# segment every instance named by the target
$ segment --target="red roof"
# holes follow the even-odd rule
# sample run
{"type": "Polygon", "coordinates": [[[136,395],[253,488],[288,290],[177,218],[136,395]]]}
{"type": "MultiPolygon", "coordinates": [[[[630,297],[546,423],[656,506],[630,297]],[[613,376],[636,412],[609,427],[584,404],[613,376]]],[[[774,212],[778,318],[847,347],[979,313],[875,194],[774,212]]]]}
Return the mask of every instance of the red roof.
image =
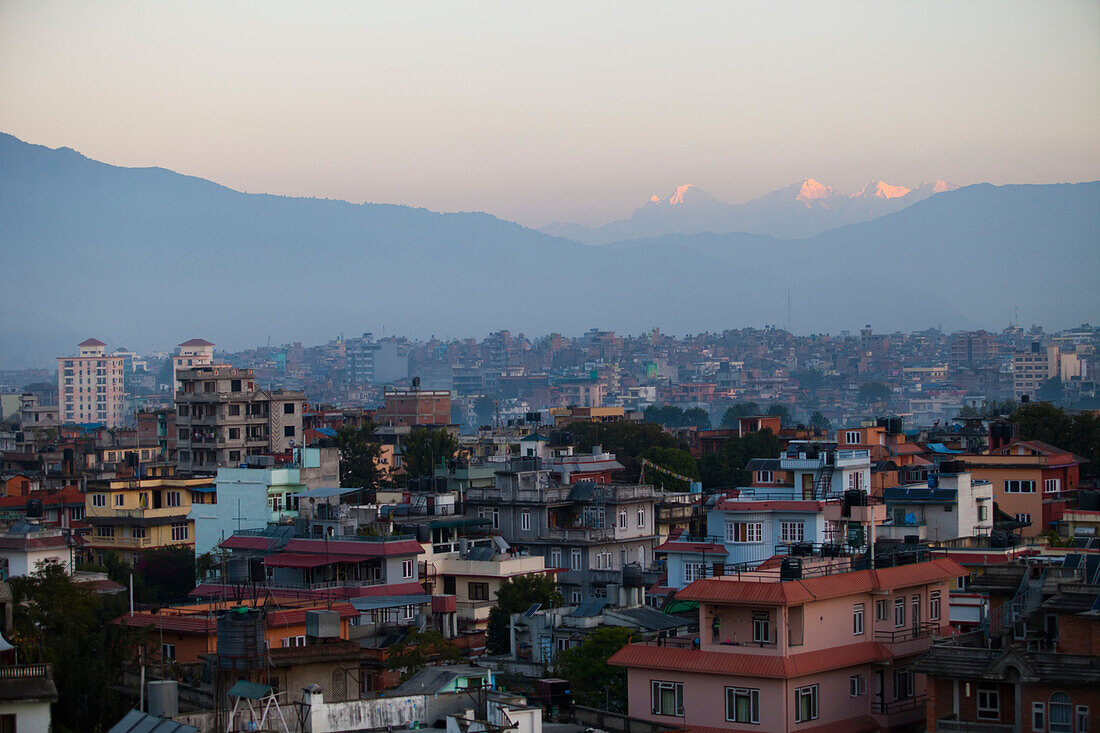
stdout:
{"type": "Polygon", "coordinates": [[[718,503],[716,509],[730,511],[794,511],[815,512],[822,511],[825,502],[810,500],[787,500],[737,501],[724,500],[718,503]]]}
{"type": "Polygon", "coordinates": [[[267,566],[295,568],[314,568],[337,563],[356,563],[362,561],[362,557],[327,554],[293,553],[278,553],[267,556],[264,561],[267,566]]]}
{"type": "Polygon", "coordinates": [[[104,342],[94,338],[89,338],[84,341],[79,343],[78,346],[84,347],[99,346],[107,346],[104,342]]]}
{"type": "Polygon", "coordinates": [[[226,549],[238,549],[267,550],[273,545],[273,538],[242,535],[233,535],[220,543],[220,547],[226,549]]]}
{"type": "Polygon", "coordinates": [[[382,541],[375,542],[367,541],[325,541],[321,539],[291,539],[283,549],[287,552],[295,552],[313,554],[339,554],[361,558],[387,557],[401,555],[417,555],[423,552],[423,547],[414,540],[382,541]]]}
{"type": "Polygon", "coordinates": [[[886,645],[875,642],[863,642],[854,644],[783,656],[721,651],[708,651],[654,646],[642,644],[628,644],[608,660],[610,664],[619,666],[711,674],[781,678],[799,677],[829,670],[841,669],[874,661],[888,661],[894,656],[886,645]]]}
{"type": "MultiPolygon", "coordinates": [[[[319,608],[301,608],[287,610],[269,611],[266,620],[267,627],[281,627],[304,624],[307,610],[324,610],[319,608]]],[[[331,610],[339,612],[342,620],[358,616],[359,612],[349,603],[333,603],[331,610]]]]}
{"type": "Polygon", "coordinates": [[[180,344],[180,346],[213,346],[213,343],[199,338],[194,338],[196,339],[191,339],[180,344]]]}
{"type": "Polygon", "coordinates": [[[930,561],[882,569],[853,571],[786,581],[766,581],[739,580],[734,576],[696,580],[677,594],[679,599],[723,603],[756,603],[764,605],[793,605],[836,597],[869,592],[878,589],[904,588],[966,575],[970,574],[953,560],[938,558],[930,561]]]}
{"type": "MultiPolygon", "coordinates": [[[[360,597],[383,596],[424,595],[424,587],[418,583],[410,581],[402,583],[365,586],[349,586],[319,589],[275,587],[269,590],[273,598],[299,599],[323,599],[330,598],[348,599],[360,597]]],[[[237,596],[238,586],[209,583],[202,583],[189,592],[189,596],[200,598],[231,598],[237,596]]]]}
{"type": "Polygon", "coordinates": [[[19,507],[25,506],[29,499],[37,499],[43,502],[44,507],[56,507],[61,505],[80,506],[85,505],[85,494],[77,487],[70,486],[60,490],[47,491],[43,490],[33,491],[26,496],[12,496],[0,497],[0,507],[4,508],[19,507]]]}
{"type": "Polygon", "coordinates": [[[656,552],[712,553],[727,553],[724,545],[716,543],[698,542],[683,542],[670,540],[663,543],[655,548],[656,552]]]}
{"type": "Polygon", "coordinates": [[[145,612],[137,612],[132,614],[128,614],[116,619],[115,623],[135,627],[153,627],[160,629],[184,633],[200,634],[209,636],[216,633],[216,620],[207,614],[156,614],[145,612]]]}

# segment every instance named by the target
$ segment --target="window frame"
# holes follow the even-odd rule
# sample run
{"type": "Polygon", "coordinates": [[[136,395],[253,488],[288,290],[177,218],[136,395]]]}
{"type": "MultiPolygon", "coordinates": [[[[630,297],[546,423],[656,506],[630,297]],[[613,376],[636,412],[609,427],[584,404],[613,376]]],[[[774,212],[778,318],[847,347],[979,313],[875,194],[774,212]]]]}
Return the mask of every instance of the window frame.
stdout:
{"type": "Polygon", "coordinates": [[[684,717],[684,683],[662,680],[651,680],[651,714],[667,717],[684,717]],[[664,712],[662,706],[658,704],[661,699],[659,694],[660,690],[669,690],[673,691],[674,712],[664,712]]]}
{"type": "Polygon", "coordinates": [[[1041,732],[1046,730],[1046,707],[1045,702],[1039,701],[1033,701],[1031,708],[1031,731],[1041,732]]]}
{"type": "Polygon", "coordinates": [[[780,542],[785,543],[803,542],[805,538],[805,521],[785,520],[780,522],[780,542]]]}
{"type": "Polygon", "coordinates": [[[865,696],[867,693],[866,680],[866,676],[861,674],[849,676],[849,696],[854,698],[855,697],[865,696]]]}
{"type": "Polygon", "coordinates": [[[905,626],[906,611],[905,606],[905,602],[906,600],[904,596],[899,596],[894,599],[894,624],[895,628],[901,628],[905,626]]]}
{"type": "Polygon", "coordinates": [[[941,592],[938,590],[934,590],[929,592],[929,621],[940,621],[941,610],[941,592]]]}
{"type": "Polygon", "coordinates": [[[975,715],[978,720],[1000,721],[1000,692],[998,688],[979,686],[976,691],[975,698],[975,715]],[[989,703],[991,699],[993,703],[992,707],[989,703]],[[985,704],[983,704],[983,696],[985,700],[985,704]]]}
{"type": "Polygon", "coordinates": [[[470,601],[489,601],[489,582],[479,582],[469,581],[467,589],[467,596],[470,601]]]}
{"type": "Polygon", "coordinates": [[[520,527],[521,531],[530,531],[531,527],[531,512],[527,509],[520,510],[520,527]]]}
{"type": "Polygon", "coordinates": [[[752,625],[753,643],[762,644],[769,644],[773,643],[771,633],[771,620],[770,613],[766,612],[753,612],[752,621],[752,625]]]}
{"type": "Polygon", "coordinates": [[[683,575],[685,583],[690,583],[702,578],[706,578],[706,566],[705,562],[697,561],[685,561],[683,567],[683,575]]]}
{"type": "Polygon", "coordinates": [[[863,603],[858,603],[853,606],[852,619],[853,617],[853,635],[863,635],[865,632],[865,607],[863,603]]]}
{"type": "Polygon", "coordinates": [[[814,684],[796,688],[795,693],[795,723],[802,723],[812,720],[816,720],[819,716],[818,700],[819,696],[819,684],[815,683],[814,684]],[[808,697],[810,707],[808,717],[803,717],[802,710],[802,701],[803,697],[808,697]]]}
{"type": "Polygon", "coordinates": [[[408,559],[404,559],[402,562],[402,579],[412,579],[414,576],[414,560],[408,559]]]}
{"type": "Polygon", "coordinates": [[[725,691],[726,702],[725,721],[731,722],[760,725],[759,707],[759,688],[747,688],[726,686],[725,691]],[[737,717],[737,698],[743,696],[749,698],[749,720],[742,720],[737,717]]]}
{"type": "Polygon", "coordinates": [[[875,614],[875,621],[887,621],[889,618],[889,607],[890,609],[889,599],[876,599],[875,614]]]}
{"type": "Polygon", "coordinates": [[[763,522],[752,522],[738,521],[738,522],[726,522],[726,541],[733,544],[761,544],[763,541],[763,522]],[[745,528],[739,532],[739,527],[745,528]],[[743,539],[738,539],[739,534],[743,539]]]}

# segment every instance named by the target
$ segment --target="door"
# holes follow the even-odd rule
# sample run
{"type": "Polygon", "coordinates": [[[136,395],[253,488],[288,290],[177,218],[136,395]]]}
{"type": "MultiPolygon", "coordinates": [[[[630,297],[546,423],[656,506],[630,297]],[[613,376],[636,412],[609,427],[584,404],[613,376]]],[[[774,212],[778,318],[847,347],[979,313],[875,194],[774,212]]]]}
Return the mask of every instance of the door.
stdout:
{"type": "Polygon", "coordinates": [[[911,602],[912,618],[913,638],[918,638],[920,627],[920,614],[921,604],[919,595],[914,595],[911,602]]]}
{"type": "Polygon", "coordinates": [[[809,473],[802,473],[802,499],[813,499],[813,475],[809,473]]]}
{"type": "Polygon", "coordinates": [[[874,676],[874,706],[873,711],[882,711],[884,700],[884,670],[876,670],[874,676]]]}

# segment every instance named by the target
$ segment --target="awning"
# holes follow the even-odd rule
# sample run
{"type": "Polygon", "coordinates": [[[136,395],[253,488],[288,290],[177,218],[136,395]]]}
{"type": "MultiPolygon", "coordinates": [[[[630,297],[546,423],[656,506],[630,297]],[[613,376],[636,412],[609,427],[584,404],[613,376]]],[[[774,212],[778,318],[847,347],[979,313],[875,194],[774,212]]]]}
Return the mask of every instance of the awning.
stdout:
{"type": "Polygon", "coordinates": [[[321,554],[293,553],[279,553],[266,556],[265,561],[266,566],[297,568],[312,568],[341,563],[361,563],[365,558],[348,555],[331,554],[327,555],[321,554]]]}

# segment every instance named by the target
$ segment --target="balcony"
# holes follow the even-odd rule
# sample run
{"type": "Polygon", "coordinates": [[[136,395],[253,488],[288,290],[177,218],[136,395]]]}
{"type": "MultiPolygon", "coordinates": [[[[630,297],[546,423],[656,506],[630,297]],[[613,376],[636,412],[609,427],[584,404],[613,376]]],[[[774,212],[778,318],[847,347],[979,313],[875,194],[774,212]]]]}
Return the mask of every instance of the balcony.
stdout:
{"type": "Polygon", "coordinates": [[[107,537],[92,535],[88,537],[88,545],[94,549],[134,549],[139,550],[153,547],[152,539],[148,537],[141,538],[127,537],[107,537]]]}
{"type": "Polygon", "coordinates": [[[546,528],[539,531],[539,540],[566,543],[606,542],[615,540],[615,530],[610,527],[582,527],[566,528],[546,528]]]}
{"type": "Polygon", "coordinates": [[[190,507],[165,507],[153,509],[146,508],[130,509],[107,507],[93,507],[86,508],[85,522],[95,525],[129,525],[148,526],[182,522],[187,520],[190,507]]]}

